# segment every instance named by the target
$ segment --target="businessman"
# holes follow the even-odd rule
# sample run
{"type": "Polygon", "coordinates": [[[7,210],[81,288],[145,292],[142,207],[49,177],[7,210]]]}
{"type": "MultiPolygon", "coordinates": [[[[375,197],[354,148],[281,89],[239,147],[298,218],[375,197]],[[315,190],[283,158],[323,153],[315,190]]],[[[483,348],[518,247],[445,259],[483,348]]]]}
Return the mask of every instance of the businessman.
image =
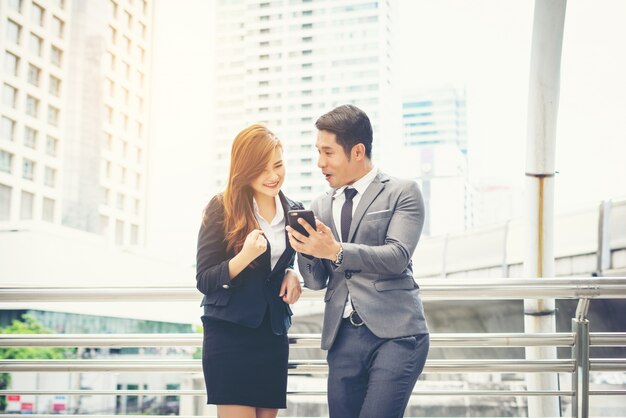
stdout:
{"type": "Polygon", "coordinates": [[[316,145],[319,153],[318,165],[332,189],[313,201],[311,207],[317,217],[315,229],[303,220],[298,220],[309,233],[308,237],[287,226],[290,244],[303,257],[298,257],[300,270],[306,287],[316,290],[326,288],[324,299],[326,303],[322,336],[322,349],[328,350],[327,360],[329,365],[328,394],[330,418],[365,418],[402,417],[417,379],[423,370],[429,348],[429,336],[417,285],[413,279],[411,258],[418,242],[424,221],[424,205],[418,186],[414,181],[391,178],[374,167],[371,157],[373,135],[369,118],[363,111],[353,105],[343,105],[321,116],[315,123],[318,130],[316,145]]]}

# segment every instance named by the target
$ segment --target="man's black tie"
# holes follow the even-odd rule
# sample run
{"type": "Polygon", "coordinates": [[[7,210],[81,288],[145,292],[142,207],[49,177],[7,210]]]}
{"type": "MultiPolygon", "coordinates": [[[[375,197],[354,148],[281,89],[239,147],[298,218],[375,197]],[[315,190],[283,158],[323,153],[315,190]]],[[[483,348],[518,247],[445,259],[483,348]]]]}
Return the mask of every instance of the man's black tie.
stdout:
{"type": "Polygon", "coordinates": [[[357,193],[357,190],[353,188],[346,188],[344,191],[345,197],[345,201],[342,207],[341,214],[341,230],[342,242],[347,242],[351,223],[352,219],[353,205],[353,199],[357,193]]]}

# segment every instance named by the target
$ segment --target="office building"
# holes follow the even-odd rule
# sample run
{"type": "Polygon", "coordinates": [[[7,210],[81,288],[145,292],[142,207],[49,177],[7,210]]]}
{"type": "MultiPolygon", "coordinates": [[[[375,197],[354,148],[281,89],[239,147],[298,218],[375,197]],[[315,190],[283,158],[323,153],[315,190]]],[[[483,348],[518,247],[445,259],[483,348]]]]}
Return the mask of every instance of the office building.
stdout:
{"type": "MultiPolygon", "coordinates": [[[[314,146],[316,136],[315,119],[340,104],[351,103],[363,109],[371,118],[375,137],[400,138],[390,134],[400,124],[400,107],[393,97],[393,44],[392,29],[396,3],[390,0],[378,1],[352,0],[339,2],[329,1],[285,0],[264,1],[256,0],[228,1],[219,0],[216,5],[216,126],[214,142],[216,171],[216,189],[223,190],[227,176],[230,154],[230,145],[236,133],[252,122],[264,122],[283,141],[287,175],[284,191],[291,197],[306,203],[328,187],[316,165],[317,152],[314,146]]],[[[374,162],[386,158],[382,148],[374,141],[374,162]]]]}
{"type": "Polygon", "coordinates": [[[145,0],[2,0],[0,4],[0,50],[4,67],[1,75],[2,99],[0,110],[0,220],[15,224],[24,221],[44,221],[105,235],[118,245],[142,245],[145,226],[145,195],[146,157],[148,145],[148,92],[150,37],[152,5],[145,0]]]}

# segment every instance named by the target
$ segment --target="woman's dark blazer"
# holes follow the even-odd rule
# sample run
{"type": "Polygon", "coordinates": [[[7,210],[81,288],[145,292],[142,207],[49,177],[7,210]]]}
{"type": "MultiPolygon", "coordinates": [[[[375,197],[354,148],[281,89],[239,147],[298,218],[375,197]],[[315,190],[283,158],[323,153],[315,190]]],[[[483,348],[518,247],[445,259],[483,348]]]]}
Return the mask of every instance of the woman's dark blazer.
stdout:
{"type": "MultiPolygon", "coordinates": [[[[268,241],[267,250],[241,272],[233,280],[229,278],[228,261],[236,255],[233,250],[227,252],[223,225],[224,219],[224,209],[221,197],[215,196],[205,209],[205,216],[199,232],[197,252],[196,278],[198,290],[204,294],[201,306],[204,306],[204,315],[213,318],[232,322],[257,329],[261,323],[267,308],[269,308],[272,330],[277,335],[286,334],[291,324],[292,309],[278,296],[286,268],[293,268],[295,253],[290,245],[285,231],[286,248],[273,270],[271,267],[271,249],[268,241]]],[[[288,210],[303,209],[302,204],[289,199],[280,191],[279,198],[284,210],[286,223],[288,210]]]]}

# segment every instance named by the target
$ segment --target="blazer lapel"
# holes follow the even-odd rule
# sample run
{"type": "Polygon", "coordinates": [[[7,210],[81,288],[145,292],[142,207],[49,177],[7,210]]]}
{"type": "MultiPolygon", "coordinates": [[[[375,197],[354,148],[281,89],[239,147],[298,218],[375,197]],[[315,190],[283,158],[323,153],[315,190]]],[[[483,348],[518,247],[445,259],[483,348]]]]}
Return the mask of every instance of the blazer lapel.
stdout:
{"type": "MultiPolygon", "coordinates": [[[[280,267],[286,265],[286,261],[290,259],[294,252],[294,251],[289,242],[287,232],[285,228],[284,237],[286,245],[285,251],[281,255],[279,259],[276,264],[272,270],[272,274],[278,267],[283,269],[286,267],[280,267]]],[[[280,201],[284,212],[284,223],[285,227],[288,225],[288,220],[287,211],[294,209],[298,209],[294,206],[290,205],[287,199],[281,191],[279,194],[280,201]]],[[[271,267],[271,261],[270,264],[271,267]]]]}
{"type": "Polygon", "coordinates": [[[352,242],[355,233],[359,224],[368,208],[384,188],[387,179],[380,174],[378,174],[372,183],[368,187],[361,198],[353,215],[350,229],[348,242],[352,242]]]}
{"type": "Polygon", "coordinates": [[[334,199],[333,198],[335,192],[335,188],[329,192],[324,197],[321,202],[320,206],[322,211],[319,217],[327,226],[331,228],[332,233],[337,241],[341,241],[335,227],[335,223],[333,218],[332,207],[334,199]]]}

